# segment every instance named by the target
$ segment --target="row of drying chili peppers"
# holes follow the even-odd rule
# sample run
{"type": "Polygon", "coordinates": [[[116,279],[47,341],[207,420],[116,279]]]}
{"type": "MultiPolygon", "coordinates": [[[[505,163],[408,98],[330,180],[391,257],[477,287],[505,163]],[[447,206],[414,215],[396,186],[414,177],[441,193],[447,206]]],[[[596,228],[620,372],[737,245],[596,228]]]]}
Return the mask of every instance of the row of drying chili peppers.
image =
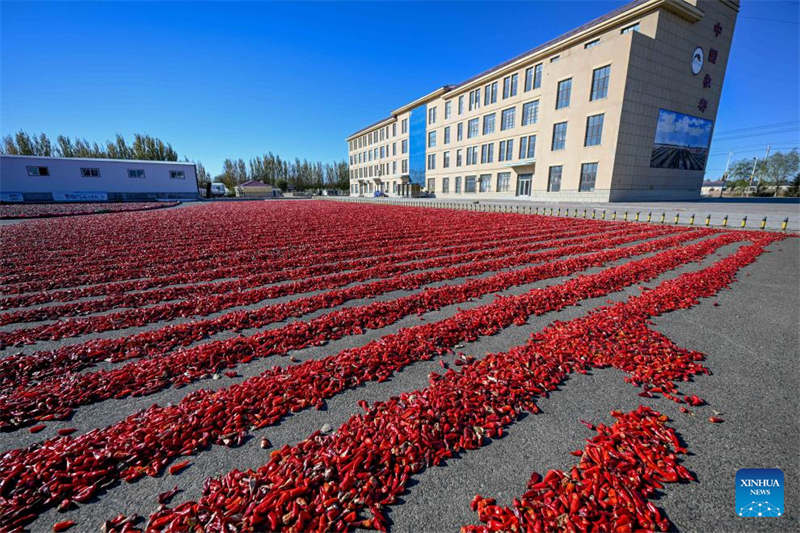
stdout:
{"type": "MultiPolygon", "coordinates": [[[[77,241],[77,255],[64,249],[76,245],[75,240],[69,238],[69,227],[37,224],[35,229],[25,225],[3,228],[5,255],[1,263],[8,274],[0,278],[4,292],[18,293],[181,273],[188,269],[199,270],[249,264],[256,253],[266,258],[306,257],[332,251],[358,253],[362,248],[406,244],[432,237],[457,237],[461,233],[467,233],[476,220],[475,215],[459,220],[455,231],[434,223],[429,217],[399,221],[393,227],[400,235],[349,235],[341,230],[332,236],[323,230],[309,234],[307,224],[301,234],[284,236],[277,242],[254,235],[242,240],[245,253],[235,253],[236,242],[225,241],[208,243],[206,237],[198,243],[184,237],[183,243],[171,245],[161,232],[149,233],[153,225],[162,227],[164,220],[148,220],[147,224],[121,228],[119,224],[112,225],[114,244],[104,244],[102,237],[103,228],[94,223],[85,223],[93,232],[88,242],[92,242],[92,249],[88,250],[81,240],[77,241]],[[59,257],[73,255],[69,263],[60,266],[52,257],[41,260],[42,248],[46,246],[48,230],[61,239],[52,244],[59,251],[59,257]],[[103,252],[100,262],[92,258],[92,250],[103,252]],[[112,262],[104,256],[115,256],[114,249],[124,254],[112,262]],[[134,250],[139,253],[131,254],[131,243],[135,243],[134,250]],[[34,271],[25,265],[37,265],[34,271]],[[426,220],[430,227],[419,225],[426,220]]],[[[481,219],[482,227],[502,231],[505,225],[535,227],[543,225],[543,217],[537,220],[526,220],[520,217],[504,225],[498,217],[481,219]]],[[[249,224],[251,220],[241,220],[246,215],[263,217],[263,212],[253,213],[244,208],[233,211],[229,209],[220,212],[231,215],[229,220],[214,226],[220,232],[234,224],[249,224]]],[[[304,223],[331,226],[333,221],[315,216],[304,223]]],[[[298,214],[291,209],[283,213],[284,218],[292,218],[298,214]]],[[[188,217],[184,214],[176,220],[180,229],[188,217]]],[[[175,229],[171,228],[165,233],[174,235],[175,229]]],[[[260,226],[253,233],[264,227],[260,226]]]]}
{"type": "MultiPolygon", "coordinates": [[[[9,431],[35,422],[68,418],[76,407],[114,398],[146,395],[174,386],[181,386],[261,357],[285,354],[290,351],[320,344],[368,329],[382,328],[404,317],[458,303],[508,288],[558,276],[565,276],[593,266],[598,266],[621,259],[672,247],[694,239],[704,231],[698,230],[642,243],[496,274],[490,277],[471,280],[461,284],[438,287],[393,300],[375,302],[365,306],[341,309],[305,322],[294,322],[282,327],[257,333],[248,337],[239,337],[207,343],[160,357],[147,357],[118,368],[87,373],[58,376],[27,388],[19,388],[0,395],[0,430],[9,431]]],[[[540,253],[542,260],[551,259],[564,253],[584,251],[636,241],[640,236],[612,238],[586,245],[540,253]]],[[[673,252],[677,260],[682,260],[719,243],[735,241],[731,235],[723,235],[707,243],[702,242],[673,252]]],[[[529,258],[493,260],[502,264],[513,264],[517,259],[527,262],[529,258]]],[[[470,270],[470,265],[452,268],[467,274],[470,270]]],[[[370,286],[356,286],[351,291],[365,291],[370,286]]],[[[436,271],[419,275],[435,279],[436,271]]],[[[16,362],[24,365],[24,357],[16,362]]]]}
{"type": "MultiPolygon", "coordinates": [[[[242,281],[246,282],[259,276],[286,276],[273,278],[278,281],[347,270],[354,270],[374,265],[376,261],[399,262],[410,253],[413,260],[459,252],[462,246],[482,244],[489,245],[504,243],[511,244],[517,241],[536,238],[551,229],[531,229],[498,232],[494,234],[474,233],[458,237],[459,245],[441,246],[451,241],[442,239],[441,243],[433,243],[429,240],[402,245],[382,246],[378,249],[367,246],[357,252],[316,254],[283,260],[279,260],[254,254],[249,265],[203,270],[194,270],[171,276],[146,278],[142,280],[126,281],[19,295],[0,299],[0,309],[10,309],[52,302],[65,302],[81,298],[121,294],[131,291],[139,291],[176,285],[189,285],[226,278],[245,277],[242,281]]],[[[594,231],[601,232],[605,227],[597,227],[594,231]]],[[[267,277],[263,283],[271,282],[267,277]]],[[[566,228],[560,231],[570,231],[566,228]]]]}
{"type": "MultiPolygon", "coordinates": [[[[330,436],[316,432],[297,446],[286,446],[272,453],[270,462],[256,471],[234,472],[205,481],[202,500],[160,510],[151,515],[147,531],[174,531],[196,528],[218,530],[343,530],[358,527],[386,530],[385,507],[395,503],[412,476],[458,452],[486,445],[525,410],[537,413],[536,399],[556,389],[568,373],[611,364],[618,368],[645,365],[642,379],[653,378],[652,385],[664,386],[677,376],[687,379],[701,370],[695,362],[700,355],[681,349],[665,339],[659,350],[643,355],[640,350],[646,343],[631,342],[624,333],[632,321],[642,325],[651,316],[695,305],[700,298],[714,295],[732,282],[737,271],[757,258],[775,237],[753,237],[754,242],[707,268],[682,275],[629,300],[566,323],[557,323],[534,335],[526,345],[467,364],[461,371],[430,375],[431,386],[365,407],[365,414],[353,417],[330,436]],[[676,359],[684,362],[683,372],[676,374],[676,359]],[[669,372],[664,378],[654,368],[669,372]],[[672,349],[671,359],[662,359],[672,349]]],[[[663,427],[664,419],[655,412],[643,408],[622,417],[612,428],[598,427],[598,436],[581,452],[582,462],[566,478],[556,471],[541,479],[534,475],[528,492],[507,511],[478,496],[472,504],[491,531],[524,530],[616,531],[667,530],[669,523],[647,497],[663,483],[694,478],[673,456],[684,451],[673,432],[663,427]],[[643,444],[650,444],[649,450],[638,453],[643,444]]]]}
{"type": "Polygon", "coordinates": [[[645,232],[611,240],[620,232],[605,233],[605,239],[595,240],[587,245],[577,246],[590,239],[579,237],[557,241],[563,248],[544,253],[532,253],[537,249],[552,247],[556,242],[546,241],[518,248],[521,254],[502,260],[475,262],[467,266],[446,268],[442,270],[405,275],[389,280],[337,290],[276,305],[269,305],[253,310],[232,312],[213,319],[188,322],[117,339],[92,340],[82,344],[63,347],[53,351],[25,355],[19,354],[0,359],[0,390],[29,385],[30,381],[41,381],[66,372],[80,370],[98,361],[118,362],[144,356],[153,357],[223,331],[259,328],[278,321],[326,308],[330,308],[354,299],[372,297],[392,291],[417,288],[423,285],[520,265],[534,261],[540,262],[575,253],[583,253],[645,237],[657,236],[659,233],[645,232]]]}
{"type": "MultiPolygon", "coordinates": [[[[359,348],[344,351],[337,355],[285,368],[271,369],[240,384],[214,392],[203,390],[191,394],[173,407],[152,407],[103,430],[97,430],[75,438],[68,436],[53,439],[27,449],[7,452],[0,461],[0,510],[6,525],[26,522],[48,507],[59,506],[66,508],[85,501],[120,478],[128,481],[160,472],[171,458],[195,452],[213,443],[232,445],[241,443],[248,431],[275,423],[285,414],[312,406],[321,407],[325,399],[364,382],[387,380],[394,371],[414,362],[447,352],[459,343],[495,333],[514,323],[521,324],[531,315],[560,309],[586,298],[595,297],[653,278],[682,264],[701,259],[720,247],[741,238],[736,235],[725,235],[627,263],[518,296],[499,298],[489,305],[462,311],[450,319],[405,329],[359,348]]],[[[638,246],[656,250],[660,246],[655,242],[638,246]]],[[[677,240],[678,236],[662,240],[677,240]]]]}
{"type": "MultiPolygon", "coordinates": [[[[297,243],[285,253],[272,249],[265,250],[256,245],[237,259],[235,254],[221,254],[226,258],[222,265],[183,261],[178,274],[159,275],[149,274],[147,278],[105,283],[101,285],[75,287],[46,293],[31,293],[2,300],[5,307],[11,307],[32,299],[33,303],[45,303],[44,297],[63,300],[123,292],[129,290],[140,290],[182,283],[192,283],[259,273],[279,272],[286,269],[292,268],[344,263],[351,260],[377,257],[406,251],[435,250],[450,242],[468,242],[503,238],[512,239],[530,234],[535,235],[552,227],[540,227],[518,222],[501,227],[490,227],[475,231],[463,229],[453,231],[441,230],[429,232],[414,239],[395,239],[390,242],[386,239],[365,243],[348,241],[346,245],[317,245],[311,254],[306,244],[297,243]]],[[[77,260],[73,259],[67,267],[50,266],[57,273],[63,270],[73,277],[67,280],[45,280],[48,289],[57,284],[69,286],[70,280],[79,285],[95,279],[75,278],[74,264],[77,260]]],[[[105,272],[110,265],[99,264],[91,266],[94,270],[105,272]]],[[[20,292],[19,287],[13,285],[4,289],[20,292]]],[[[137,248],[138,256],[147,254],[137,248]]],[[[25,285],[26,290],[36,288],[25,285]]],[[[118,262],[114,267],[120,269],[118,262]]]]}
{"type": "Polygon", "coordinates": [[[506,255],[525,248],[525,243],[575,235],[597,233],[602,231],[598,228],[583,232],[567,231],[546,231],[515,238],[463,243],[458,246],[397,254],[392,257],[372,257],[348,264],[343,262],[331,263],[321,266],[259,274],[222,282],[173,286],[145,292],[118,294],[104,298],[60,305],[42,307],[0,314],[0,325],[56,319],[74,315],[97,313],[121,307],[130,308],[193,297],[200,298],[222,294],[232,298],[231,294],[285,281],[305,281],[305,285],[296,283],[291,287],[280,286],[287,292],[279,296],[323,289],[375,278],[384,278],[414,269],[435,268],[420,264],[408,264],[424,258],[443,258],[451,264],[480,259],[480,251],[496,249],[496,244],[502,244],[497,254],[506,255]]]}
{"type": "Polygon", "coordinates": [[[72,203],[66,204],[62,203],[54,204],[8,204],[0,205],[0,219],[22,219],[58,217],[107,213],[140,211],[172,207],[179,204],[179,202],[129,202],[127,203],[72,203]]]}

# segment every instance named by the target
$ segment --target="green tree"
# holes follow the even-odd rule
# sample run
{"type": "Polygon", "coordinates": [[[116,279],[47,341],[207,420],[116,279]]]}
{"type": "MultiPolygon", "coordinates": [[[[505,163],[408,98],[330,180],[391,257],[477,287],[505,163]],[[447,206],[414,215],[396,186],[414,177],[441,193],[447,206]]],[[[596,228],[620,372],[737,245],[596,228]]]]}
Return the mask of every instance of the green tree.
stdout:
{"type": "Polygon", "coordinates": [[[781,186],[787,184],[790,177],[797,173],[800,166],[800,157],[796,148],[789,152],[776,152],[770,155],[763,164],[762,176],[765,183],[775,187],[774,196],[777,196],[781,186]]]}

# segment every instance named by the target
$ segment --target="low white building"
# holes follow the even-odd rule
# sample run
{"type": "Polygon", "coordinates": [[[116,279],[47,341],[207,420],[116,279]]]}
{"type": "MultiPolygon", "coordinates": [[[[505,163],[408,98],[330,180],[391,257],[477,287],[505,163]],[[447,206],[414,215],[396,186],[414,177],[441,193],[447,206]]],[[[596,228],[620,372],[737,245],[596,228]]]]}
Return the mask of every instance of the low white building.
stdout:
{"type": "Polygon", "coordinates": [[[198,198],[197,170],[194,163],[104,159],[40,157],[34,156],[0,155],[0,202],[132,201],[164,199],[193,200],[198,198]]]}

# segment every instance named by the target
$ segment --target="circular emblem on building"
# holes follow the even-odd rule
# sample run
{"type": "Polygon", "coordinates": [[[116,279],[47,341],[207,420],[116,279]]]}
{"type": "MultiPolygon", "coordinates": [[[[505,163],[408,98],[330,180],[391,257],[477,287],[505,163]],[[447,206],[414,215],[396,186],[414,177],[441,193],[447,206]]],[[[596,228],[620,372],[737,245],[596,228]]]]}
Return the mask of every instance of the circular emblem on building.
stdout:
{"type": "Polygon", "coordinates": [[[694,51],[692,55],[691,64],[693,74],[697,75],[701,70],[703,66],[704,60],[704,53],[702,47],[697,47],[694,51]]]}

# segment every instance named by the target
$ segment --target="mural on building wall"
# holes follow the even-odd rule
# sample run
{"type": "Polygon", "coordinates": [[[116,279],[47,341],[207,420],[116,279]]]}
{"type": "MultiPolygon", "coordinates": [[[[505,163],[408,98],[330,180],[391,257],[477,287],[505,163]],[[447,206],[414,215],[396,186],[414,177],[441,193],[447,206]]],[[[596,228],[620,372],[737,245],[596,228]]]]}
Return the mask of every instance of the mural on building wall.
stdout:
{"type": "Polygon", "coordinates": [[[668,110],[660,109],[655,139],[650,164],[651,168],[663,168],[687,170],[703,170],[707,160],[713,125],[713,121],[668,110]]]}

